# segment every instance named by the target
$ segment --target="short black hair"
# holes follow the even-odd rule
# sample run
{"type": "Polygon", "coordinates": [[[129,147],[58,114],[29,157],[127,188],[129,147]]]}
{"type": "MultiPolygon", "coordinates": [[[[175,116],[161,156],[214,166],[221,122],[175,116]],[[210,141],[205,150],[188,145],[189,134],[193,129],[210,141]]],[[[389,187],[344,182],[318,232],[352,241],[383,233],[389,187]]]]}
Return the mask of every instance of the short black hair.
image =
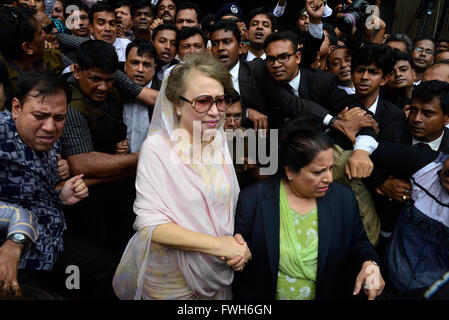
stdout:
{"type": "Polygon", "coordinates": [[[276,32],[272,33],[266,37],[264,45],[264,49],[266,49],[269,44],[273,42],[279,41],[281,40],[290,41],[293,47],[295,53],[298,49],[298,39],[296,34],[292,31],[286,30],[288,31],[276,32]]]}
{"type": "Polygon", "coordinates": [[[118,68],[118,57],[115,48],[110,44],[100,40],[89,40],[84,42],[77,48],[76,53],[77,59],[77,63],[82,70],[87,70],[93,67],[98,67],[102,70],[107,73],[114,73],[118,68]]]}
{"type": "MultiPolygon", "coordinates": [[[[162,1],[163,0],[158,0],[157,4],[156,5],[156,10],[158,11],[160,5],[162,1]]],[[[178,2],[177,0],[169,0],[172,1],[175,5],[177,10],[178,2]]]]}
{"type": "Polygon", "coordinates": [[[211,32],[212,25],[214,25],[211,23],[215,21],[215,15],[210,13],[205,15],[202,20],[202,30],[204,30],[206,32],[211,32]]]}
{"type": "Polygon", "coordinates": [[[436,43],[438,44],[442,42],[446,42],[449,43],[449,39],[445,38],[441,38],[437,40],[436,43]]]}
{"type": "Polygon", "coordinates": [[[67,102],[71,100],[71,90],[67,82],[57,74],[53,72],[46,71],[40,70],[32,70],[20,74],[17,80],[16,85],[15,97],[19,100],[22,105],[24,103],[31,90],[35,89],[40,93],[34,97],[45,96],[57,93],[63,90],[67,98],[67,102]]]}
{"type": "Polygon", "coordinates": [[[352,51],[351,71],[353,72],[357,67],[362,66],[368,66],[372,64],[375,64],[377,68],[381,69],[383,73],[383,77],[387,76],[393,72],[395,63],[394,54],[392,48],[388,46],[374,43],[367,43],[362,47],[352,51]]]}
{"type": "Polygon", "coordinates": [[[236,90],[234,90],[231,95],[231,104],[233,104],[240,101],[241,100],[241,96],[240,95],[236,90]]]}
{"type": "Polygon", "coordinates": [[[195,10],[197,17],[197,22],[200,23],[202,22],[202,13],[200,8],[197,4],[187,1],[183,1],[176,7],[175,22],[178,13],[180,10],[191,9],[195,10]]]}
{"type": "Polygon", "coordinates": [[[116,2],[114,6],[114,9],[116,9],[123,6],[128,6],[130,9],[130,14],[133,10],[133,4],[130,2],[125,0],[121,0],[117,2],[116,2]]]}
{"type": "Polygon", "coordinates": [[[12,3],[18,4],[18,0],[0,0],[0,7],[4,6],[5,5],[9,5],[14,4],[12,3]]]}
{"type": "Polygon", "coordinates": [[[180,30],[179,30],[176,42],[176,46],[179,51],[179,46],[181,41],[189,38],[193,36],[198,34],[202,37],[203,41],[205,47],[207,47],[207,41],[208,41],[207,37],[204,32],[200,28],[196,27],[187,27],[180,30]]]}
{"type": "Polygon", "coordinates": [[[414,69],[415,68],[412,57],[409,53],[405,52],[398,51],[394,51],[394,54],[395,64],[399,61],[404,61],[404,60],[409,62],[410,66],[414,69]]]}
{"type": "MultiPolygon", "coordinates": [[[[84,11],[88,14],[90,9],[89,8],[88,6],[79,0],[72,0],[68,6],[66,7],[68,8],[70,8],[72,6],[79,7],[76,9],[80,11],[84,11]]],[[[64,16],[66,19],[69,15],[70,17],[71,12],[66,12],[66,8],[65,6],[64,9],[64,16]]],[[[63,4],[64,6],[64,1],[63,4]]],[[[74,9],[73,11],[75,11],[74,9]]]]}
{"type": "Polygon", "coordinates": [[[238,43],[242,42],[241,41],[241,34],[237,24],[235,21],[228,19],[222,19],[213,24],[212,28],[211,26],[211,30],[210,32],[212,36],[212,33],[219,30],[230,31],[232,32],[237,40],[238,43]]]}
{"type": "Polygon", "coordinates": [[[269,10],[264,7],[259,7],[251,10],[247,19],[247,24],[248,28],[249,28],[251,20],[257,15],[262,14],[266,16],[270,19],[272,27],[271,28],[272,31],[275,31],[277,28],[277,20],[272,11],[269,10]]]}
{"type": "Polygon", "coordinates": [[[88,13],[89,21],[92,25],[93,23],[93,16],[95,13],[104,11],[108,12],[112,12],[114,15],[115,17],[115,12],[113,7],[107,3],[102,1],[99,1],[93,5],[90,9],[88,13]]]}
{"type": "Polygon", "coordinates": [[[333,144],[329,137],[322,132],[319,120],[312,116],[303,116],[290,121],[289,121],[281,131],[279,147],[279,159],[278,174],[286,179],[285,166],[295,173],[299,173],[302,168],[310,164],[320,152],[333,148],[333,144]]]}
{"type": "Polygon", "coordinates": [[[154,18],[156,16],[155,11],[156,11],[154,7],[151,3],[150,0],[136,0],[133,5],[132,9],[131,14],[133,18],[135,17],[135,13],[136,11],[145,7],[149,7],[154,18]]]}
{"type": "Polygon", "coordinates": [[[126,48],[126,58],[128,58],[128,55],[132,48],[136,47],[137,49],[137,54],[138,56],[142,56],[145,54],[147,54],[152,58],[156,60],[157,56],[156,50],[153,44],[153,43],[150,42],[144,39],[135,39],[134,41],[129,43],[126,48]]]}
{"type": "Polygon", "coordinates": [[[152,37],[152,41],[154,41],[156,37],[157,33],[163,30],[171,30],[175,31],[176,35],[177,38],[178,34],[178,30],[176,26],[172,23],[164,23],[158,26],[153,30],[152,37]]]}
{"type": "Polygon", "coordinates": [[[440,104],[442,111],[445,115],[449,113],[449,83],[444,82],[436,80],[431,81],[421,82],[422,83],[413,89],[412,95],[412,99],[419,99],[424,102],[428,102],[435,98],[440,98],[440,104]]]}
{"type": "Polygon", "coordinates": [[[335,32],[334,27],[334,26],[328,23],[323,23],[323,29],[328,33],[329,41],[330,45],[336,46],[338,42],[338,38],[335,32]]]}
{"type": "Polygon", "coordinates": [[[38,21],[34,18],[35,10],[31,8],[13,7],[2,7],[0,10],[0,43],[2,44],[0,47],[0,51],[5,58],[10,59],[16,59],[22,57],[24,54],[22,47],[23,43],[32,41],[37,30],[35,26],[38,21]]]}

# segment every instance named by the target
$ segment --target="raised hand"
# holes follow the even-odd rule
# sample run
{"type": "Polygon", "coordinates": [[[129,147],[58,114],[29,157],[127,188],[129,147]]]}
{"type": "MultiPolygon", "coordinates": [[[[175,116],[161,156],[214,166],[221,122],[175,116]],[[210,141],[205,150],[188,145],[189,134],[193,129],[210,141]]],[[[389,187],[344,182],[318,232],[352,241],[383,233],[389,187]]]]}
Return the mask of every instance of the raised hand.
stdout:
{"type": "Polygon", "coordinates": [[[305,8],[310,18],[310,22],[314,24],[318,24],[321,23],[321,18],[323,17],[324,13],[325,6],[323,0],[307,0],[305,6],[305,8]]]}

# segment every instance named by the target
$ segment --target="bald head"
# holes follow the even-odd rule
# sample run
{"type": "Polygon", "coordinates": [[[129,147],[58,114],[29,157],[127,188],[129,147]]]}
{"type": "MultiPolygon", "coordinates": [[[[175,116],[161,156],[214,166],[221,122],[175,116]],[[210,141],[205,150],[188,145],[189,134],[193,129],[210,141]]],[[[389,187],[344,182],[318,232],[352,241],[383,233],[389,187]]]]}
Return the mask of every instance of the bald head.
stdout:
{"type": "Polygon", "coordinates": [[[436,80],[437,80],[449,83],[449,60],[444,60],[439,63],[438,63],[431,66],[424,72],[422,79],[423,82],[427,81],[436,80]]]}
{"type": "Polygon", "coordinates": [[[436,57],[435,58],[435,62],[437,62],[443,60],[449,60],[449,51],[444,51],[439,53],[438,53],[436,57]]]}

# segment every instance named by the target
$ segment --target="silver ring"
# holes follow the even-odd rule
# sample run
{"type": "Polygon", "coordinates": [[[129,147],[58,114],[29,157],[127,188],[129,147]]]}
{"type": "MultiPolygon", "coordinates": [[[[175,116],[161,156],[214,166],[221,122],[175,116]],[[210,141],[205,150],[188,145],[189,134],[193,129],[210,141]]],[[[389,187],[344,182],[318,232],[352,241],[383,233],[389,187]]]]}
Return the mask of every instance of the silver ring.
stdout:
{"type": "Polygon", "coordinates": [[[402,198],[404,200],[406,200],[407,199],[405,194],[402,198]]]}

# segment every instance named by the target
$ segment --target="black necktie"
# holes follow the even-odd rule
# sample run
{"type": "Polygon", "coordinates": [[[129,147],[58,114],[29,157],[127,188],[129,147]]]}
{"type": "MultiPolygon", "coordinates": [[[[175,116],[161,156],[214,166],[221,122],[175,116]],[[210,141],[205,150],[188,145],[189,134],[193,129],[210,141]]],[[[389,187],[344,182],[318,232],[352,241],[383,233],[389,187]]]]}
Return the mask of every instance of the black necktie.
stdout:
{"type": "Polygon", "coordinates": [[[429,144],[422,142],[420,142],[414,145],[417,147],[420,147],[428,150],[432,150],[432,149],[429,144]]]}
{"type": "Polygon", "coordinates": [[[287,84],[286,82],[285,87],[289,93],[290,93],[296,96],[295,90],[293,88],[288,82],[287,84]]]}

